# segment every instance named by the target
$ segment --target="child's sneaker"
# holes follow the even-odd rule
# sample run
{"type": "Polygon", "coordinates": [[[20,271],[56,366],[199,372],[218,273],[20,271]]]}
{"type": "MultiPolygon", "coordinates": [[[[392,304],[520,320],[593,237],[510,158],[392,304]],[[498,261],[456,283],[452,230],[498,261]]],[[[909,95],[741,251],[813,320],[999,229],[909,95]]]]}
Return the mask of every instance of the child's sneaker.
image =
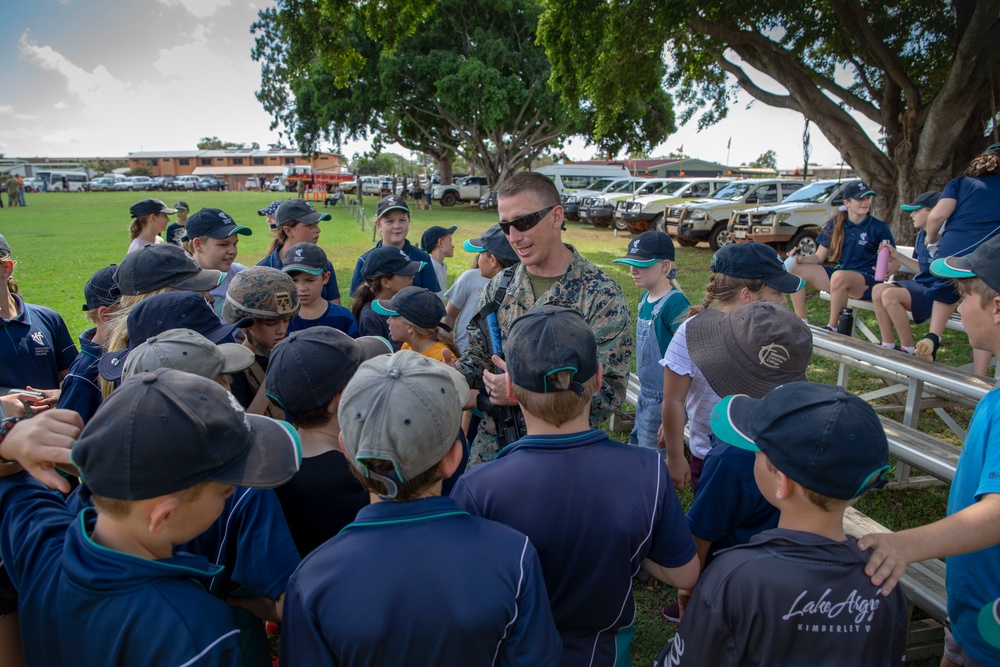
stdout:
{"type": "Polygon", "coordinates": [[[905,354],[910,355],[914,355],[914,352],[912,352],[908,351],[901,346],[897,344],[898,345],[894,345],[892,349],[902,352],[905,354]]]}
{"type": "Polygon", "coordinates": [[[937,334],[932,333],[928,333],[916,343],[915,350],[915,356],[919,359],[927,361],[936,361],[936,353],[941,343],[940,338],[937,334]]]}
{"type": "Polygon", "coordinates": [[[679,602],[675,601],[670,603],[665,607],[661,609],[661,617],[671,623],[677,624],[681,621],[680,617],[679,602]]]}

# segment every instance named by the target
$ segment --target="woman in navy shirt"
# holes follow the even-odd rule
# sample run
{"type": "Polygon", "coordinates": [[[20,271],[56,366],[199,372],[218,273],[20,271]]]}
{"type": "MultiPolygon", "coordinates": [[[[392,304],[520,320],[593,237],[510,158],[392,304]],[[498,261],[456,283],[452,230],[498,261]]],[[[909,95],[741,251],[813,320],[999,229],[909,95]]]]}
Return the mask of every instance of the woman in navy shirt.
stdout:
{"type": "MultiPolygon", "coordinates": [[[[980,244],[1000,232],[1000,144],[994,144],[973,160],[963,176],[954,179],[947,184],[940,199],[928,216],[925,241],[931,251],[931,259],[970,255],[980,244]]],[[[926,292],[933,301],[929,331],[916,345],[916,356],[926,360],[933,359],[940,344],[940,337],[959,300],[959,296],[950,279],[937,278],[926,292]]],[[[974,349],[974,373],[987,376],[990,353],[974,349]]]]}
{"type": "MultiPolygon", "coordinates": [[[[825,224],[817,240],[818,246],[814,255],[799,257],[791,272],[815,287],[830,292],[830,315],[826,329],[835,330],[840,312],[847,304],[849,298],[869,300],[875,283],[875,266],[880,246],[884,243],[894,246],[894,239],[886,223],[872,216],[870,210],[876,193],[860,180],[845,187],[843,211],[825,224]],[[838,263],[833,267],[824,266],[827,260],[838,263]]],[[[801,290],[791,295],[796,315],[806,321],[806,290],[801,290]]],[[[794,249],[789,254],[797,253],[794,249]]]]}

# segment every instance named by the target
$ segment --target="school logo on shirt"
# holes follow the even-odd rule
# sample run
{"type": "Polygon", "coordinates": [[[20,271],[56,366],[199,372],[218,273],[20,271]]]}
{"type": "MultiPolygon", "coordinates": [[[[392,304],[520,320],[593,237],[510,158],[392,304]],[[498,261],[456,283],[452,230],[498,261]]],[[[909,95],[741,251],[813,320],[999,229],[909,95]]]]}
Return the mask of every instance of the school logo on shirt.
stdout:
{"type": "Polygon", "coordinates": [[[762,365],[772,369],[780,369],[784,363],[789,360],[790,355],[786,347],[777,343],[771,343],[760,348],[758,355],[759,363],[762,365]]]}
{"type": "Polygon", "coordinates": [[[851,633],[858,632],[871,632],[871,623],[880,604],[880,593],[876,591],[873,598],[865,598],[857,590],[853,590],[841,601],[830,600],[832,589],[827,589],[817,599],[811,600],[807,599],[809,590],[802,591],[781,619],[787,621],[798,618],[796,630],[806,632],[851,633]]]}
{"type": "Polygon", "coordinates": [[[31,334],[31,338],[37,345],[41,346],[45,346],[46,342],[42,331],[36,331],[31,334]]]}
{"type": "Polygon", "coordinates": [[[867,242],[867,236],[868,236],[867,232],[861,232],[860,234],[858,243],[861,244],[866,244],[867,242]]]}

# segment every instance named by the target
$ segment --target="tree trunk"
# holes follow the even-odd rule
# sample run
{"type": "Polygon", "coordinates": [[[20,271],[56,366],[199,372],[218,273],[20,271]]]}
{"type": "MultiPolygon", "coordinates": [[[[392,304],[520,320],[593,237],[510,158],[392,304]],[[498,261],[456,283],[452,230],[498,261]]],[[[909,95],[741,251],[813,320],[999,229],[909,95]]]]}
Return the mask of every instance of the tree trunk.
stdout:
{"type": "Polygon", "coordinates": [[[440,185],[450,185],[453,181],[453,164],[451,158],[447,155],[438,156],[438,169],[440,177],[440,185]]]}

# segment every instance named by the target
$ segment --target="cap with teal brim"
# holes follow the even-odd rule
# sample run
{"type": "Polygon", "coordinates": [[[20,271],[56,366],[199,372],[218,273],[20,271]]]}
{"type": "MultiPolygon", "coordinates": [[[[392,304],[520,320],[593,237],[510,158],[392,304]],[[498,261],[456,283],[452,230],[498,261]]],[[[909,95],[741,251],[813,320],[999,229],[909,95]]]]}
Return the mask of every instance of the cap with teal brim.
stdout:
{"type": "Polygon", "coordinates": [[[978,617],[977,628],[980,634],[987,643],[996,648],[1000,648],[1000,598],[986,604],[981,610],[978,617]]]}
{"type": "MultiPolygon", "coordinates": [[[[381,301],[377,299],[371,302],[372,311],[380,315],[389,317],[394,316],[399,316],[400,313],[387,307],[383,306],[381,301]]],[[[389,301],[384,302],[389,304],[389,301]]]]}
{"type": "Polygon", "coordinates": [[[487,249],[483,246],[479,246],[473,243],[473,239],[469,239],[463,242],[463,249],[468,252],[473,253],[479,253],[483,252],[487,249]]]}
{"type": "Polygon", "coordinates": [[[930,271],[933,275],[944,278],[959,279],[965,279],[977,277],[995,291],[1000,291],[1000,262],[995,260],[1000,254],[1000,234],[983,242],[975,251],[968,255],[959,257],[955,256],[947,257],[934,260],[930,266],[930,271]]]}
{"type": "Polygon", "coordinates": [[[629,244],[626,257],[613,260],[613,263],[619,263],[641,268],[646,268],[664,260],[674,261],[675,257],[675,250],[669,235],[660,231],[651,230],[635,236],[629,244]]]}

